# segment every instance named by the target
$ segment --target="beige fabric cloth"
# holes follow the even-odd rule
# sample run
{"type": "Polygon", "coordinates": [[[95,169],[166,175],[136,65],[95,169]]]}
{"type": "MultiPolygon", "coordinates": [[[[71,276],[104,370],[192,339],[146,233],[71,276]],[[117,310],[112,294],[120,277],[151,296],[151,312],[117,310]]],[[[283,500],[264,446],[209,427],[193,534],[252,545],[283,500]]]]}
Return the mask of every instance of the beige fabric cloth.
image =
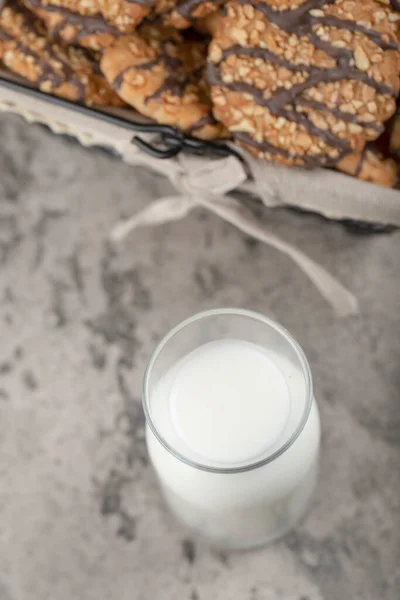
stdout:
{"type": "Polygon", "coordinates": [[[130,218],[115,226],[111,235],[114,242],[120,242],[126,235],[139,227],[157,225],[184,217],[196,207],[206,208],[247,234],[267,244],[284,253],[294,261],[312,281],[339,316],[346,316],[358,312],[358,304],[356,298],[323,268],[293,246],[266,229],[243,204],[228,193],[239,187],[247,178],[246,172],[238,159],[231,157],[209,161],[197,157],[181,155],[178,160],[182,168],[181,173],[174,173],[170,178],[181,195],[161,198],[130,218]]]}
{"type": "MultiPolygon", "coordinates": [[[[283,252],[297,264],[315,285],[339,316],[354,314],[359,310],[356,298],[323,268],[285,240],[281,239],[264,227],[242,203],[232,196],[233,191],[245,191],[260,199],[267,207],[286,206],[295,206],[320,213],[329,218],[340,219],[354,219],[368,222],[400,225],[400,193],[358,181],[348,176],[324,170],[308,172],[300,169],[290,169],[256,160],[243,152],[243,163],[237,157],[215,158],[182,154],[172,159],[162,160],[144,154],[131,141],[134,134],[125,125],[106,122],[94,113],[89,116],[72,108],[55,105],[46,100],[27,97],[24,93],[2,87],[0,81],[0,109],[15,112],[24,116],[28,121],[45,123],[56,133],[74,135],[84,146],[99,145],[111,148],[118,153],[125,162],[135,165],[143,165],[167,177],[177,190],[178,195],[159,199],[131,218],[115,226],[111,233],[113,241],[120,241],[129,233],[139,227],[159,225],[165,222],[183,218],[197,206],[211,211],[249,235],[283,252]]],[[[141,136],[153,142],[155,136],[141,136]]]]}

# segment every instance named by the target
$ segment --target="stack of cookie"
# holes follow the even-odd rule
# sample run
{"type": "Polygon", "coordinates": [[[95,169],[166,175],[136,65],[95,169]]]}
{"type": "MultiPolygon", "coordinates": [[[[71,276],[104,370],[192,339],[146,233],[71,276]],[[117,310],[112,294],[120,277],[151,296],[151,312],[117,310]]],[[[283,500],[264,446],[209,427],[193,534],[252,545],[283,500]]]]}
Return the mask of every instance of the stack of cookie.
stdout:
{"type": "Polygon", "coordinates": [[[128,106],[159,123],[174,126],[189,135],[205,139],[231,139],[259,158],[289,166],[335,168],[364,180],[391,187],[397,183],[397,165],[400,159],[400,113],[396,115],[400,78],[400,4],[397,0],[8,0],[0,15],[0,59],[7,68],[25,78],[42,90],[74,101],[97,106],[128,106]]]}

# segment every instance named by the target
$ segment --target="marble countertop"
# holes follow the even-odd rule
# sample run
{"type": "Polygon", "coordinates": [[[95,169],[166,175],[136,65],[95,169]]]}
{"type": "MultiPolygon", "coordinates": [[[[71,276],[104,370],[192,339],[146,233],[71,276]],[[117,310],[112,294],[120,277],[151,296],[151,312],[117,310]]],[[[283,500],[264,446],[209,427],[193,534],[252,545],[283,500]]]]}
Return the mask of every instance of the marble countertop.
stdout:
{"type": "Polygon", "coordinates": [[[54,136],[42,127],[26,125],[19,117],[0,116],[0,600],[398,600],[400,585],[400,355],[399,332],[400,282],[400,234],[361,236],[315,216],[286,211],[266,212],[273,231],[293,242],[339,277],[359,298],[362,314],[339,321],[306,278],[285,256],[250,240],[216,217],[198,210],[181,222],[135,232],[115,251],[106,240],[113,224],[170,190],[165,180],[145,170],[128,166],[99,150],[87,151],[72,141],[54,136]],[[187,535],[165,511],[145,452],[140,394],[143,371],[153,345],[170,327],[193,312],[223,305],[235,305],[271,314],[293,332],[305,348],[313,370],[323,427],[322,466],[318,498],[309,517],[288,537],[266,549],[244,553],[219,553],[187,535]]]}

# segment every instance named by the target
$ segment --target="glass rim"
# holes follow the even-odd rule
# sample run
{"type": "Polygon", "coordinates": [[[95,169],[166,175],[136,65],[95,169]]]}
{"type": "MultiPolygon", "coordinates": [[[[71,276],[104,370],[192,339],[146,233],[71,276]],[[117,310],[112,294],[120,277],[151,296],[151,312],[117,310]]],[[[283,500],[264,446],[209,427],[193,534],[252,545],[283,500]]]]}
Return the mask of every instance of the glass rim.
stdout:
{"type": "Polygon", "coordinates": [[[150,357],[145,371],[143,383],[142,404],[147,424],[158,441],[169,453],[182,462],[192,467],[205,471],[217,473],[236,473],[249,471],[265,465],[273,461],[290,448],[302,431],[308,419],[313,401],[313,384],[311,370],[305,354],[301,346],[292,334],[278,322],[257,312],[245,309],[233,308],[219,308],[203,311],[195,314],[179,323],[168,332],[155,347],[150,357]],[[172,447],[163,437],[155,426],[150,413],[150,394],[149,385],[153,368],[162,351],[173,338],[178,333],[191,324],[207,318],[221,315],[246,317],[258,321],[275,329],[293,348],[301,365],[306,387],[306,403],[297,427],[287,441],[270,455],[244,465],[233,467],[218,467],[192,460],[172,447]]]}

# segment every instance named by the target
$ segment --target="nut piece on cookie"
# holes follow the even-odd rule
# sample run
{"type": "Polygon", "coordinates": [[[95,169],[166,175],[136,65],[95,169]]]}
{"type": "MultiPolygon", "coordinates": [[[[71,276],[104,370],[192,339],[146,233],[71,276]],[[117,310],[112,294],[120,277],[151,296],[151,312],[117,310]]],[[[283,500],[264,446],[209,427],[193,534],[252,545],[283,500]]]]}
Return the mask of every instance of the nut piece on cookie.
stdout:
{"type": "Polygon", "coordinates": [[[24,0],[24,4],[38,16],[44,23],[49,33],[54,39],[59,40],[68,44],[81,46],[96,51],[100,51],[112,43],[121,33],[118,29],[107,23],[101,15],[90,16],[89,14],[85,16],[67,9],[47,4],[42,0],[24,0]]]}
{"type": "Polygon", "coordinates": [[[16,0],[10,0],[0,13],[0,58],[7,68],[26,79],[42,91],[62,97],[72,101],[81,102],[88,105],[109,106],[120,106],[124,104],[107,83],[96,62],[86,51],[72,47],[66,48],[54,43],[50,43],[45,36],[43,25],[39,20],[16,0]]]}
{"type": "Polygon", "coordinates": [[[398,180],[398,170],[395,161],[390,158],[384,158],[382,154],[371,145],[367,144],[362,151],[346,156],[339,161],[336,166],[337,170],[355,177],[361,180],[387,187],[394,187],[398,180]]]}
{"type": "Polygon", "coordinates": [[[343,157],[353,152],[361,151],[367,141],[376,139],[382,131],[384,122],[393,114],[399,89],[400,62],[396,38],[385,11],[380,11],[375,0],[330,0],[314,2],[298,0],[282,4],[281,0],[231,0],[226,7],[226,15],[221,20],[209,48],[208,80],[210,84],[215,117],[226,125],[237,141],[259,157],[286,165],[333,166],[343,157]]]}
{"type": "Polygon", "coordinates": [[[209,139],[220,137],[226,129],[212,117],[208,86],[205,79],[206,44],[202,42],[184,40],[177,30],[156,28],[152,25],[146,25],[139,29],[140,34],[122,37],[114,44],[105,50],[100,64],[105,77],[121,97],[142,114],[162,124],[170,125],[198,137],[209,139]]]}

